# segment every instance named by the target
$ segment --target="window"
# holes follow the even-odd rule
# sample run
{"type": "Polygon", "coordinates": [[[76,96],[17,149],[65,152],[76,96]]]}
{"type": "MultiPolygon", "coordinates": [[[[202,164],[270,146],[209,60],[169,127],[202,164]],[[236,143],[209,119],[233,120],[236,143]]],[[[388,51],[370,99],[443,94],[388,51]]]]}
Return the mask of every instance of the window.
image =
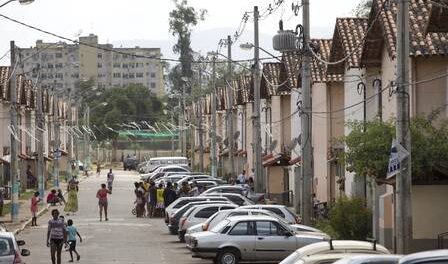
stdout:
{"type": "Polygon", "coordinates": [[[49,68],[49,69],[54,67],[54,65],[53,64],[49,64],[48,63],[47,68],[49,68]]]}
{"type": "Polygon", "coordinates": [[[11,239],[5,238],[0,238],[0,256],[5,256],[14,255],[14,247],[11,239]]]}
{"type": "Polygon", "coordinates": [[[98,63],[98,68],[102,68],[102,64],[100,63],[98,63]]]}
{"type": "Polygon", "coordinates": [[[150,73],[151,77],[151,78],[155,78],[156,77],[156,73],[152,72],[150,73]]]}
{"type": "Polygon", "coordinates": [[[46,79],[47,78],[47,74],[43,73],[41,73],[40,76],[41,79],[46,79]]]}
{"type": "Polygon", "coordinates": [[[121,73],[113,73],[113,77],[116,78],[120,78],[121,77],[121,73]]]}
{"type": "Polygon", "coordinates": [[[61,63],[57,63],[56,65],[55,63],[55,68],[62,68],[63,66],[63,64],[61,63]]]}
{"type": "Polygon", "coordinates": [[[254,235],[253,229],[254,230],[253,226],[253,222],[249,222],[245,221],[244,222],[240,222],[235,225],[229,233],[229,235],[254,235]]]}
{"type": "Polygon", "coordinates": [[[143,78],[143,73],[136,73],[136,77],[139,78],[143,78]]]}
{"type": "Polygon", "coordinates": [[[114,63],[113,66],[113,68],[120,68],[121,66],[121,64],[119,63],[114,63]]]}
{"type": "Polygon", "coordinates": [[[197,218],[203,218],[207,219],[208,218],[218,211],[218,207],[210,207],[202,209],[196,213],[194,217],[197,218]]]}
{"type": "Polygon", "coordinates": [[[129,78],[128,77],[128,74],[124,74],[121,76],[125,79],[129,78]]]}
{"type": "Polygon", "coordinates": [[[62,53],[56,53],[55,56],[55,58],[62,58],[62,53]]]}
{"type": "Polygon", "coordinates": [[[248,214],[248,212],[241,212],[235,211],[237,212],[233,212],[228,215],[228,217],[235,216],[249,215],[248,214]]]}
{"type": "Polygon", "coordinates": [[[270,211],[274,213],[282,218],[285,218],[285,214],[279,209],[277,208],[273,208],[265,207],[267,208],[262,208],[269,211],[270,211]]]}
{"type": "Polygon", "coordinates": [[[63,79],[63,74],[61,73],[56,73],[55,76],[55,78],[62,79],[63,79]]]}
{"type": "Polygon", "coordinates": [[[268,236],[275,235],[279,235],[279,232],[277,226],[273,222],[267,221],[257,221],[256,224],[257,235],[262,236],[268,236]]]}
{"type": "Polygon", "coordinates": [[[123,68],[128,68],[128,64],[124,64],[123,62],[122,67],[123,68]]]}
{"type": "Polygon", "coordinates": [[[150,88],[154,88],[152,89],[156,88],[156,83],[152,82],[150,84],[150,88]]]}
{"type": "Polygon", "coordinates": [[[123,54],[122,57],[122,58],[126,59],[128,57],[127,54],[123,54]]]}
{"type": "Polygon", "coordinates": [[[134,73],[129,73],[129,78],[134,78],[135,77],[134,73]]]}
{"type": "Polygon", "coordinates": [[[102,59],[102,53],[98,53],[97,57],[100,59],[102,59]]]}
{"type": "Polygon", "coordinates": [[[242,206],[244,203],[244,199],[243,201],[240,197],[231,195],[228,196],[226,195],[223,196],[226,197],[232,202],[240,206],[242,206]]]}

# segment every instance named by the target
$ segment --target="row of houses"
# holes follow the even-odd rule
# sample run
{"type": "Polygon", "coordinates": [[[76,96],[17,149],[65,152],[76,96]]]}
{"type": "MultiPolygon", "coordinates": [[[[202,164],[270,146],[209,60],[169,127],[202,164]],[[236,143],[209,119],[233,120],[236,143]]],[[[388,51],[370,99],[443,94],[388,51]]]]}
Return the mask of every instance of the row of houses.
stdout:
{"type": "MultiPolygon", "coordinates": [[[[368,18],[347,17],[337,18],[332,39],[312,39],[313,55],[311,74],[312,78],[312,108],[313,192],[318,201],[330,203],[340,196],[366,195],[374,213],[373,234],[382,244],[393,248],[394,206],[394,184],[366,183],[347,170],[337,154],[345,150],[345,146],[333,140],[350,134],[349,121],[379,118],[386,120],[395,119],[397,110],[395,88],[397,59],[396,26],[397,5],[393,1],[375,0],[368,18]],[[363,104],[363,99],[367,97],[365,114],[363,104]]],[[[301,56],[297,52],[282,53],[281,60],[263,63],[261,87],[261,117],[263,160],[265,172],[266,191],[272,199],[280,203],[291,204],[294,196],[300,197],[292,191],[300,178],[301,154],[300,114],[301,86],[301,56]]],[[[410,93],[411,116],[424,115],[448,104],[448,8],[434,1],[426,0],[410,0],[410,66],[408,71],[411,82],[410,93]]],[[[254,168],[253,135],[254,84],[251,76],[238,76],[232,82],[232,86],[218,87],[215,92],[198,101],[195,107],[203,111],[195,118],[202,118],[203,128],[209,129],[211,125],[211,97],[216,96],[218,102],[216,112],[217,133],[222,139],[226,137],[226,111],[230,108],[233,112],[233,125],[236,129],[235,146],[230,148],[225,140],[218,142],[220,171],[222,176],[229,173],[229,155],[234,155],[237,173],[254,168]],[[227,96],[228,89],[232,89],[234,101],[228,103],[227,96]]],[[[437,235],[448,231],[448,208],[445,202],[448,198],[448,174],[437,183],[414,183],[412,190],[414,237],[414,250],[434,248],[437,235]]],[[[210,166],[210,133],[205,133],[205,163],[210,166]]],[[[196,128],[194,141],[198,142],[199,132],[196,128]]],[[[448,108],[444,107],[443,117],[448,117],[448,108]]]]}
{"type": "Polygon", "coordinates": [[[13,134],[17,144],[18,172],[20,185],[22,189],[27,189],[36,188],[36,182],[34,182],[27,177],[27,169],[37,180],[37,154],[38,144],[37,129],[38,129],[36,116],[37,112],[38,98],[37,93],[41,93],[43,117],[43,131],[44,169],[45,181],[51,180],[54,174],[53,167],[56,158],[59,162],[59,170],[63,175],[69,166],[68,159],[68,153],[74,153],[73,134],[69,132],[69,126],[76,123],[76,115],[77,108],[70,105],[67,98],[64,99],[56,93],[51,92],[45,89],[38,89],[36,85],[30,80],[26,79],[24,75],[20,74],[16,77],[17,104],[16,106],[18,117],[17,127],[11,127],[11,106],[10,99],[11,91],[10,83],[11,67],[0,67],[0,185],[7,190],[11,188],[10,167],[11,155],[10,151],[11,147],[11,134],[13,134]],[[55,157],[55,153],[56,149],[60,149],[61,157],[55,157]],[[72,120],[68,119],[71,115],[72,120]],[[55,141],[59,138],[58,142],[55,141]]]}

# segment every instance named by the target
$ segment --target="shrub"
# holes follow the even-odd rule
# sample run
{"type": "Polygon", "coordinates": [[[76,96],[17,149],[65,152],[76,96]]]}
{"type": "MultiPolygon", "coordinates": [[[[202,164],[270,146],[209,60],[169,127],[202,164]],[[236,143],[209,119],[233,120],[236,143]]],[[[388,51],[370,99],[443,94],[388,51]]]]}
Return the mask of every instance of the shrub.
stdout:
{"type": "Polygon", "coordinates": [[[358,198],[349,198],[344,196],[337,199],[337,201],[331,206],[329,216],[327,230],[332,230],[336,239],[345,239],[364,240],[371,235],[371,230],[372,216],[370,210],[366,207],[364,199],[358,198]]]}

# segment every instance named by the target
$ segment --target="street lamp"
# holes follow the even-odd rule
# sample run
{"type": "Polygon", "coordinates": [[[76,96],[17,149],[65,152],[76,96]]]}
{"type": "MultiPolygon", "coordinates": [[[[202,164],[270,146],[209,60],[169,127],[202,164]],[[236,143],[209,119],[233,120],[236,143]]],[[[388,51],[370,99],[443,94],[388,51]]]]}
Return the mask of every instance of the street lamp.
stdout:
{"type": "MultiPolygon", "coordinates": [[[[248,51],[255,47],[254,44],[250,43],[246,42],[248,43],[244,43],[240,44],[240,48],[244,50],[246,50],[248,51]]],[[[271,56],[281,62],[283,61],[277,56],[271,53],[265,49],[261,47],[258,47],[258,49],[262,50],[264,52],[270,56],[271,56]]]]}
{"type": "MultiPolygon", "coordinates": [[[[89,168],[90,158],[90,152],[87,151],[90,145],[90,138],[89,133],[87,130],[86,133],[84,135],[84,155],[85,159],[84,164],[85,171],[87,171],[88,166],[89,168]]],[[[90,106],[87,106],[87,108],[84,112],[84,113],[85,124],[88,130],[90,127],[90,111],[92,111],[100,107],[109,105],[108,104],[108,102],[103,102],[90,109],[90,106]]]]}
{"type": "Polygon", "coordinates": [[[30,3],[34,2],[34,0],[10,0],[0,5],[0,8],[3,7],[12,2],[17,1],[21,4],[23,5],[32,4],[30,3]]]}

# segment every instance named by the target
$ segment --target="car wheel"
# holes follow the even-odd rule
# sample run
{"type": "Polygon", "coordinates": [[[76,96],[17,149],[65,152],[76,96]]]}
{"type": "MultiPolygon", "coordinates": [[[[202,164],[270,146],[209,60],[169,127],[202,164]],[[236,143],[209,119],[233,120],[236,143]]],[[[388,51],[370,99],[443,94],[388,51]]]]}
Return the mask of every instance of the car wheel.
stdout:
{"type": "Polygon", "coordinates": [[[239,261],[239,253],[237,250],[233,249],[223,249],[220,253],[217,260],[218,260],[217,263],[222,264],[237,264],[239,261]]]}

